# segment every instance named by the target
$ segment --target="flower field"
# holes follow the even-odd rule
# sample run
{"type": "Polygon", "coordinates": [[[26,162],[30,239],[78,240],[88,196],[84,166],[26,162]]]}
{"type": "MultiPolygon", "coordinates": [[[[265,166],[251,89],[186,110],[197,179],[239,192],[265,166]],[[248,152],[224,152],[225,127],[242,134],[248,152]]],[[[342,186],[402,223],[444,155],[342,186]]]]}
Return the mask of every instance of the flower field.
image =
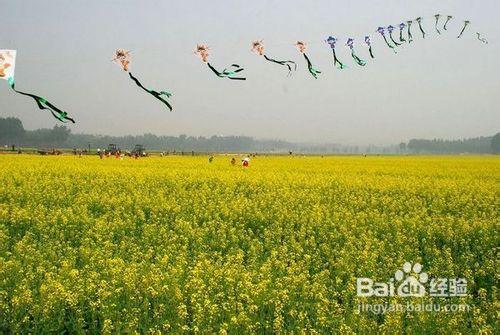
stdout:
{"type": "Polygon", "coordinates": [[[63,156],[0,155],[0,333],[95,333],[278,334],[402,334],[494,334],[498,320],[498,270],[500,157],[255,157],[249,167],[231,166],[230,157],[216,156],[211,164],[206,157],[186,157],[174,156],[133,159],[63,156]],[[429,276],[467,279],[467,295],[463,297],[419,297],[414,301],[468,304],[470,310],[457,312],[420,312],[398,311],[382,314],[357,310],[360,302],[405,302],[410,297],[357,297],[356,278],[366,276],[386,283],[405,262],[419,262],[429,276]]]}

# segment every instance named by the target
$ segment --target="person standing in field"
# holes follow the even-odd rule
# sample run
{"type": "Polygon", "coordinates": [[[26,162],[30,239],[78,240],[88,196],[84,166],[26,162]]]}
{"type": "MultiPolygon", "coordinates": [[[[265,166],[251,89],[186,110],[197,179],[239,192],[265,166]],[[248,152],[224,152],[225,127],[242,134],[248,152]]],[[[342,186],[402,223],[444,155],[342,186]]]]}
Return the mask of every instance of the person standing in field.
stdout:
{"type": "Polygon", "coordinates": [[[209,163],[212,163],[214,159],[213,155],[212,157],[211,155],[209,158],[209,163]]]}
{"type": "Polygon", "coordinates": [[[249,157],[245,157],[242,161],[242,166],[245,167],[249,167],[249,163],[250,159],[249,157]]]}
{"type": "Polygon", "coordinates": [[[231,160],[231,165],[234,166],[235,166],[236,162],[236,159],[233,157],[231,160]]]}

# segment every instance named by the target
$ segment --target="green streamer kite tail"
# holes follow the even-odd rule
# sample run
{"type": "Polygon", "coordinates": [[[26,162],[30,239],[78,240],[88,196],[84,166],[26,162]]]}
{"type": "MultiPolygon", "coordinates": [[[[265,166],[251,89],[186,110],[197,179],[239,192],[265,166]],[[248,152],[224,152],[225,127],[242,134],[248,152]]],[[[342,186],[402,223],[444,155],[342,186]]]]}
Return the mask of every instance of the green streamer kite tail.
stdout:
{"type": "Polygon", "coordinates": [[[227,68],[225,68],[221,71],[219,71],[208,62],[208,60],[210,53],[210,48],[203,44],[198,44],[194,52],[204,63],[206,63],[210,70],[214,73],[220,78],[228,78],[232,80],[247,80],[243,77],[235,77],[238,73],[245,70],[238,64],[232,64],[227,68]]]}
{"type": "Polygon", "coordinates": [[[40,110],[48,110],[52,115],[55,118],[61,122],[65,123],[70,122],[75,123],[74,119],[70,118],[66,112],[60,109],[48,101],[44,98],[33,94],[20,91],[16,89],[14,77],[15,67],[16,50],[0,50],[0,79],[4,79],[8,81],[9,86],[17,93],[31,98],[35,101],[37,105],[40,110]]]}
{"type": "Polygon", "coordinates": [[[207,63],[208,66],[218,77],[223,78],[227,78],[233,80],[246,80],[246,78],[242,77],[235,77],[235,75],[244,70],[244,69],[237,64],[231,64],[229,68],[224,68],[221,73],[213,67],[208,61],[207,63]]]}
{"type": "Polygon", "coordinates": [[[352,57],[358,65],[363,66],[365,66],[367,62],[357,56],[355,53],[354,48],[354,39],[352,38],[348,38],[346,45],[350,48],[352,57]]]}
{"type": "Polygon", "coordinates": [[[317,79],[318,74],[322,74],[320,73],[322,72],[314,68],[311,62],[306,54],[304,53],[303,55],[306,60],[308,68],[308,70],[312,76],[316,79],[317,79]]]}
{"type": "Polygon", "coordinates": [[[468,25],[470,24],[470,21],[469,20],[465,20],[464,23],[464,25],[460,33],[457,37],[458,39],[461,38],[468,25]]]}
{"type": "Polygon", "coordinates": [[[68,116],[67,112],[61,110],[52,104],[44,98],[36,95],[19,91],[15,89],[15,84],[13,80],[12,81],[8,80],[11,87],[16,93],[30,97],[35,100],[37,105],[40,110],[47,110],[58,120],[64,123],[71,122],[76,124],[75,120],[69,117],[68,116]]]}
{"type": "Polygon", "coordinates": [[[425,36],[426,34],[424,30],[423,31],[422,23],[422,19],[423,21],[422,17],[419,17],[414,20],[418,23],[420,31],[421,31],[422,35],[422,36],[425,40],[425,36]]]}
{"type": "Polygon", "coordinates": [[[128,73],[131,80],[139,87],[143,90],[162,102],[171,111],[173,111],[171,104],[165,99],[162,97],[166,97],[168,98],[172,96],[171,92],[161,91],[160,92],[150,89],[146,88],[138,79],[129,72],[130,61],[131,55],[130,57],[130,52],[123,49],[117,49],[115,52],[115,56],[112,61],[122,68],[124,71],[128,73]]]}
{"type": "Polygon", "coordinates": [[[154,90],[148,89],[141,84],[139,80],[135,77],[133,76],[131,72],[128,72],[129,76],[136,84],[138,86],[142,89],[156,98],[166,105],[169,110],[172,111],[173,109],[169,102],[162,97],[164,96],[168,98],[172,96],[173,95],[169,92],[163,91],[158,92],[154,90]]]}
{"type": "Polygon", "coordinates": [[[251,51],[254,52],[260,56],[263,56],[266,61],[284,66],[288,67],[288,76],[291,76],[292,71],[292,67],[291,64],[293,64],[295,72],[297,70],[297,66],[295,62],[294,61],[286,60],[283,61],[274,59],[267,56],[264,52],[264,47],[263,40],[255,40],[254,42],[253,40],[251,47],[251,51]]]}
{"type": "Polygon", "coordinates": [[[336,46],[337,38],[333,37],[334,36],[329,36],[325,41],[330,47],[332,51],[334,62],[334,66],[338,68],[339,69],[345,69],[346,67],[337,57],[335,48],[336,46]]]}
{"type": "Polygon", "coordinates": [[[303,55],[307,63],[308,70],[311,75],[316,79],[317,79],[319,73],[320,75],[321,73],[322,72],[314,68],[310,60],[306,54],[305,53],[306,47],[306,43],[301,41],[297,41],[295,45],[298,49],[303,55]]]}

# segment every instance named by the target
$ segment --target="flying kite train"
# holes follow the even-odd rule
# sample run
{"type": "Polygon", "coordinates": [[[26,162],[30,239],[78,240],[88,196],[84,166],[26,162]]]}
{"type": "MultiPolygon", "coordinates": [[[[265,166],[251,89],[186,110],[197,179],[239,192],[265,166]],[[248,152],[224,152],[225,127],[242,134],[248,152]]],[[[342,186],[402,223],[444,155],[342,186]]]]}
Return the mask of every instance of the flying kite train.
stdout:
{"type": "Polygon", "coordinates": [[[55,118],[64,123],[69,122],[76,123],[73,119],[68,116],[66,112],[61,110],[49,102],[44,98],[36,95],[19,91],[15,87],[15,82],[14,78],[15,68],[16,54],[16,50],[0,50],[0,79],[7,80],[12,89],[19,94],[30,97],[35,100],[39,109],[42,110],[48,110],[55,118]]]}
{"type": "Polygon", "coordinates": [[[244,68],[237,64],[232,64],[227,68],[225,68],[221,71],[216,70],[208,61],[208,57],[210,56],[210,48],[207,46],[202,44],[198,44],[194,53],[199,56],[202,61],[207,64],[207,65],[218,77],[223,78],[228,78],[232,80],[247,80],[243,77],[236,77],[237,73],[244,71],[244,68]]]}
{"type": "Polygon", "coordinates": [[[162,91],[158,92],[154,90],[144,87],[140,81],[129,72],[129,68],[131,61],[131,57],[130,52],[123,49],[117,49],[115,52],[115,56],[112,61],[122,68],[126,72],[128,72],[129,76],[135,83],[139,87],[159,100],[166,105],[171,112],[173,109],[170,103],[162,97],[170,98],[172,95],[172,93],[166,91],[162,91]]]}
{"type": "MultiPolygon", "coordinates": [[[[15,72],[16,50],[0,49],[0,79],[5,79],[16,93],[33,98],[40,110],[47,110],[58,120],[65,123],[70,122],[75,123],[74,119],[70,118],[66,112],[58,108],[42,97],[32,94],[16,90],[14,76],[15,72]]],[[[424,20],[421,16],[415,19],[402,22],[395,26],[391,25],[378,27],[376,32],[380,34],[388,48],[397,53],[396,49],[406,44],[411,44],[414,40],[411,30],[412,24],[416,21],[423,38],[427,37],[423,25],[424,20]],[[399,28],[399,39],[392,33],[399,28]],[[406,36],[403,35],[406,28],[406,36]]],[[[162,102],[171,112],[173,108],[167,99],[171,97],[172,93],[165,91],[156,91],[145,87],[129,70],[131,59],[130,51],[118,48],[112,61],[125,71],[133,82],[143,90],[162,102]]],[[[208,60],[210,55],[210,48],[203,44],[198,44],[194,52],[208,68],[220,78],[227,78],[233,80],[247,80],[239,75],[244,70],[239,64],[232,64],[221,71],[217,70],[208,60]]],[[[263,40],[254,40],[251,45],[251,51],[262,57],[267,61],[287,68],[289,77],[293,70],[297,71],[297,64],[291,60],[277,60],[266,55],[263,40]]],[[[434,29],[438,35],[444,36],[448,30],[449,23],[455,18],[449,14],[444,21],[444,15],[434,14],[434,29]]],[[[306,60],[308,71],[316,80],[321,71],[314,67],[306,52],[307,46],[305,42],[297,41],[294,45],[306,60]]],[[[330,35],[325,41],[329,46],[333,55],[333,66],[339,69],[344,69],[348,66],[339,60],[336,48],[338,39],[330,35]]],[[[354,38],[347,38],[346,45],[350,50],[352,59],[360,66],[364,66],[368,63],[357,55],[354,46],[354,38]]],[[[373,50],[371,36],[365,35],[364,40],[371,58],[375,58],[373,50]]],[[[472,21],[464,20],[462,28],[456,38],[461,39],[472,21]]],[[[477,40],[488,45],[488,40],[477,31],[477,40]]]]}

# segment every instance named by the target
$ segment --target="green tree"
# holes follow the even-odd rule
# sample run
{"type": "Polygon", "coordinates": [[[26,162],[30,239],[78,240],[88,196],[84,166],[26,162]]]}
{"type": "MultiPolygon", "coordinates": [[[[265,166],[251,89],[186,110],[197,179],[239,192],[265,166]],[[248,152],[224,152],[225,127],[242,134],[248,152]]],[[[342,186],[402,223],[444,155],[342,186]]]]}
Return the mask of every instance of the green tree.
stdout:
{"type": "Polygon", "coordinates": [[[23,140],[25,133],[24,127],[23,126],[21,120],[13,117],[9,117],[7,118],[0,118],[0,144],[11,144],[16,143],[23,140]]]}
{"type": "Polygon", "coordinates": [[[498,154],[500,153],[500,133],[496,133],[498,134],[494,135],[491,141],[491,146],[493,153],[498,154]]]}

